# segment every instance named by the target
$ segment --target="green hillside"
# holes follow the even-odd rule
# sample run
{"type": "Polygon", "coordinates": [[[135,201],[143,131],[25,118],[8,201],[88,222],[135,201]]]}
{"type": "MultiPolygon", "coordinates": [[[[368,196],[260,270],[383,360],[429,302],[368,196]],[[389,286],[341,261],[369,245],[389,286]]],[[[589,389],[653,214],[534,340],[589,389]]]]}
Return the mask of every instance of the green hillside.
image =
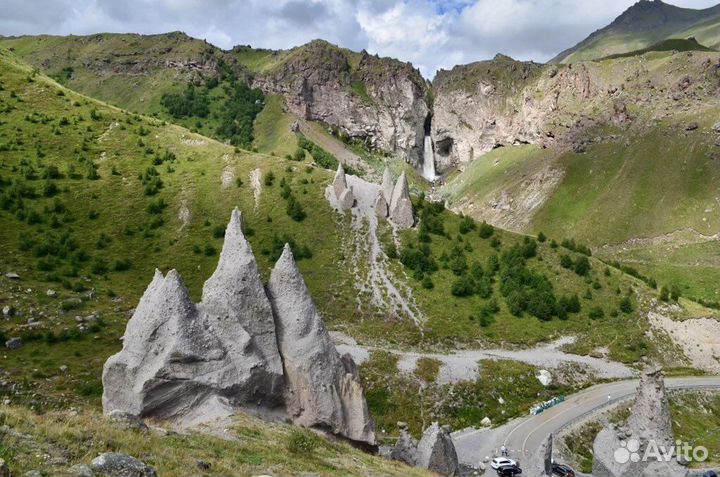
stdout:
{"type": "MultiPolygon", "coordinates": [[[[99,404],[100,374],[104,360],[118,349],[125,323],[155,269],[177,268],[198,300],[201,285],[215,267],[225,223],[233,206],[239,206],[246,216],[246,230],[265,278],[285,241],[294,241],[300,268],[317,304],[331,329],[345,331],[362,343],[392,348],[448,349],[464,346],[508,344],[529,345],[572,333],[581,339],[567,350],[585,354],[600,346],[608,346],[611,358],[632,364],[645,355],[665,359],[672,355],[662,339],[648,337],[645,312],[658,292],[640,281],[585,255],[585,248],[557,238],[531,238],[498,230],[451,213],[418,197],[414,200],[422,226],[401,233],[396,243],[389,225],[381,222],[378,234],[386,257],[388,279],[411,293],[419,311],[417,324],[400,310],[379,306],[363,283],[368,272],[367,237],[331,209],[323,194],[334,173],[314,166],[309,152],[303,162],[238,150],[173,125],[120,110],[67,90],[0,50],[0,106],[4,112],[0,127],[0,240],[7,248],[0,260],[0,270],[19,274],[20,280],[0,276],[0,301],[18,312],[0,325],[2,338],[21,336],[26,346],[7,355],[2,364],[8,381],[16,384],[12,402],[33,403],[38,409],[99,404]]],[[[392,416],[385,413],[382,400],[370,405],[377,416],[392,416]]],[[[381,380],[367,392],[381,392],[388,384],[381,380]]],[[[409,407],[405,418],[415,420],[417,409],[409,407]]],[[[457,422],[477,424],[478,415],[457,422]]],[[[698,312],[682,310],[679,318],[698,312]]]]}
{"type": "Polygon", "coordinates": [[[716,51],[698,43],[696,39],[692,37],[685,39],[670,39],[661,41],[646,48],[625,53],[620,53],[601,58],[599,60],[604,60],[628,57],[637,56],[653,52],[675,51],[680,52],[705,51],[716,51]]]}
{"type": "Polygon", "coordinates": [[[644,49],[667,39],[685,39],[693,37],[701,44],[714,49],[720,46],[720,6],[699,10],[678,7],[664,3],[660,0],[640,0],[607,26],[593,33],[581,42],[557,55],[551,62],[558,63],[572,63],[597,59],[644,49]]]}

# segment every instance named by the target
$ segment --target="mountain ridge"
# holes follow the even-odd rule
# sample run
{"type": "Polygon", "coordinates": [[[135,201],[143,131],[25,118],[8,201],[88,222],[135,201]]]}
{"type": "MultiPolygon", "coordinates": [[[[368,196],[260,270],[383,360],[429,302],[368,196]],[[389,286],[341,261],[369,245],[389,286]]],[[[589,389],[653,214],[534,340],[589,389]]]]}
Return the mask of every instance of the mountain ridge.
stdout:
{"type": "Polygon", "coordinates": [[[700,43],[712,48],[720,46],[720,4],[704,9],[695,9],[683,8],[665,3],[661,0],[640,0],[626,10],[608,25],[594,32],[577,44],[561,52],[549,61],[549,63],[565,63],[592,60],[615,54],[627,53],[633,50],[640,50],[660,41],[675,38],[687,38],[694,35],[700,43]],[[709,22],[713,27],[709,33],[706,28],[700,31],[694,32],[693,27],[700,26],[709,22]]]}

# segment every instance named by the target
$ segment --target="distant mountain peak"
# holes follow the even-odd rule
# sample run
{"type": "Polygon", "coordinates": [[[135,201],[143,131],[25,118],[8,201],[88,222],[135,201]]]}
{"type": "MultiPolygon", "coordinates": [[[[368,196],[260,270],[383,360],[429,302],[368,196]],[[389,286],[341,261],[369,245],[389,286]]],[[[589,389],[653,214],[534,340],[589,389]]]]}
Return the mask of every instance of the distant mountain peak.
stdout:
{"type": "Polygon", "coordinates": [[[705,9],[697,9],[683,8],[666,3],[661,0],[640,0],[631,6],[605,27],[594,32],[585,39],[573,47],[561,53],[550,62],[562,63],[592,60],[643,49],[668,39],[696,37],[699,42],[711,48],[717,48],[720,37],[720,5],[705,9]]]}

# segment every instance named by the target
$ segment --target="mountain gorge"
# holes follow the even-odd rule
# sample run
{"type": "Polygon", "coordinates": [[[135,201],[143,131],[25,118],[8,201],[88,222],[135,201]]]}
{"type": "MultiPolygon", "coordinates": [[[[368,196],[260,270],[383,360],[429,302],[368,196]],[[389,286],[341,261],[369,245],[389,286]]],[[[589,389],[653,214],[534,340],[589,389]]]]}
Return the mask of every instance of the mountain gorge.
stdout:
{"type": "MultiPolygon", "coordinates": [[[[226,277],[228,286],[242,282],[252,295],[269,294],[263,305],[266,322],[282,314],[287,329],[302,336],[306,329],[295,320],[297,302],[311,303],[306,314],[326,346],[351,355],[358,368],[333,353],[338,384],[366,397],[381,446],[400,434],[410,440],[437,420],[456,429],[501,424],[543,402],[602,380],[630,377],[649,362],[662,363],[676,373],[719,373],[720,262],[720,68],[718,7],[695,12],[645,0],[548,65],[501,56],[440,71],[428,82],[412,64],[342,48],[320,39],[285,51],[238,46],[226,51],[182,33],[0,37],[0,271],[1,341],[8,348],[0,365],[0,391],[9,420],[35,438],[56,420],[70,422],[74,435],[53,434],[49,445],[0,446],[0,457],[23,471],[39,468],[51,476],[65,469],[56,456],[87,461],[88,453],[126,451],[150,458],[164,431],[169,437],[156,466],[170,476],[211,457],[207,475],[262,472],[277,461],[277,473],[312,472],[324,475],[426,475],[277,422],[243,414],[201,440],[153,428],[144,440],[98,422],[103,388],[100,375],[107,358],[128,345],[128,362],[161,353],[164,365],[149,380],[162,391],[167,374],[206,366],[185,335],[176,351],[153,339],[166,322],[186,324],[197,336],[215,336],[233,310],[257,306],[209,307],[203,285],[219,264],[232,270],[235,263],[220,250],[237,239],[252,253],[252,279],[226,277]],[[154,278],[180,293],[180,311],[171,321],[154,312],[164,307],[142,296],[156,269],[171,270],[154,278]],[[130,347],[126,324],[159,325],[130,347]],[[107,442],[82,433],[83,426],[110,435],[107,442]],[[225,448],[226,437],[243,443],[239,454],[225,448]],[[303,282],[289,295],[278,283],[303,282]],[[48,413],[47,417],[30,416],[25,407],[48,413]],[[37,463],[40,452],[54,457],[37,463]]],[[[302,383],[317,370],[301,367],[306,350],[292,348],[292,336],[280,351],[287,364],[277,376],[302,383]]],[[[238,364],[224,354],[236,344],[220,335],[222,346],[212,347],[213,372],[238,364]]],[[[236,385],[218,381],[197,391],[224,398],[237,396],[236,385]]],[[[306,410],[301,401],[330,401],[310,394],[295,396],[297,422],[306,410]]],[[[113,382],[117,393],[128,392],[125,378],[113,382]]]]}

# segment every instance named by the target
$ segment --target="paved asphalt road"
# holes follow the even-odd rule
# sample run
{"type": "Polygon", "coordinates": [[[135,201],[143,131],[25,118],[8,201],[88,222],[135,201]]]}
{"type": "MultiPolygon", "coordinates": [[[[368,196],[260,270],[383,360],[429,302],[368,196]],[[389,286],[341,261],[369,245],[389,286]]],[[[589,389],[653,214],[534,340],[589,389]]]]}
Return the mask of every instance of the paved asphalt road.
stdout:
{"type": "MultiPolygon", "coordinates": [[[[475,465],[486,456],[491,458],[499,453],[498,449],[504,444],[509,451],[511,458],[518,460],[524,468],[523,461],[527,464],[537,456],[538,449],[551,433],[555,434],[563,428],[581,417],[613,402],[633,397],[639,380],[625,380],[609,383],[596,385],[566,398],[564,402],[540,414],[516,419],[501,427],[490,430],[480,430],[462,431],[452,435],[460,461],[475,465]]],[[[720,376],[711,376],[707,377],[695,377],[665,378],[666,387],[671,389],[712,388],[720,388],[720,376]]]]}

